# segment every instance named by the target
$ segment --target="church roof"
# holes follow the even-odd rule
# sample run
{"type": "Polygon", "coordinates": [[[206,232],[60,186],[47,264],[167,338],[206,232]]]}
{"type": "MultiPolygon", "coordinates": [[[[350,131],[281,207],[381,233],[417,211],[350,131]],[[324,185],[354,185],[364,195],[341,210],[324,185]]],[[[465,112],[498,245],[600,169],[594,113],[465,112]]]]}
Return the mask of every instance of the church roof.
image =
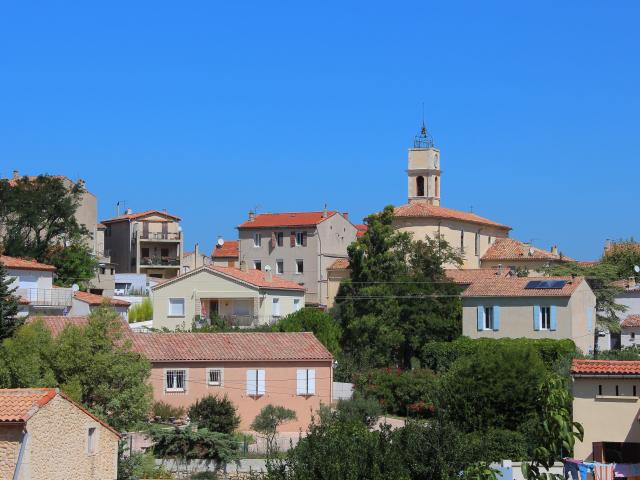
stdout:
{"type": "Polygon", "coordinates": [[[511,227],[493,221],[475,214],[428,204],[427,202],[412,202],[401,206],[396,207],[394,213],[395,217],[416,218],[432,218],[456,220],[494,227],[506,230],[511,230],[511,227]]]}

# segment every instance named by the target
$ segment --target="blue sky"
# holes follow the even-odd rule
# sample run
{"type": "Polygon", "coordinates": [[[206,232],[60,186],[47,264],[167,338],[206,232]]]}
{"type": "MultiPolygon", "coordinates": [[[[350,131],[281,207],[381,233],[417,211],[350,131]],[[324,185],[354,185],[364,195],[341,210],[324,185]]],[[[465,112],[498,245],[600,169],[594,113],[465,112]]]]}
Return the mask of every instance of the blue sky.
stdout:
{"type": "Polygon", "coordinates": [[[118,199],[134,210],[165,209],[182,217],[188,250],[196,241],[208,251],[219,234],[231,239],[251,207],[263,212],[332,209],[347,210],[356,221],[390,203],[406,202],[406,154],[420,123],[422,101],[430,129],[442,153],[442,205],[474,212],[514,227],[512,236],[547,248],[555,242],[565,254],[586,260],[600,256],[605,238],[638,237],[637,215],[640,147],[638,128],[640,65],[638,54],[640,4],[633,2],[568,1],[564,2],[211,2],[21,2],[0,4],[0,175],[8,176],[15,167],[27,175],[45,172],[84,178],[99,200],[100,219],[113,216],[118,199]]]}

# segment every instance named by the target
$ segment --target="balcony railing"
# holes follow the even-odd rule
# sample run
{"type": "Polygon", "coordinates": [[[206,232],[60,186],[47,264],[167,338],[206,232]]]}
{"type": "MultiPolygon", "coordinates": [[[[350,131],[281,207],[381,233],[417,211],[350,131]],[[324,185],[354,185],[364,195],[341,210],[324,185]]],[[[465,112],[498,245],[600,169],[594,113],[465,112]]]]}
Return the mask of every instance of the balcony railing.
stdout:
{"type": "Polygon", "coordinates": [[[180,266],[180,259],[177,257],[142,257],[140,264],[147,266],[180,266]]]}
{"type": "Polygon", "coordinates": [[[219,319],[207,319],[203,318],[199,315],[195,315],[194,322],[195,325],[201,327],[205,325],[217,324],[219,320],[222,320],[226,326],[244,328],[255,327],[261,325],[273,325],[281,318],[280,316],[266,315],[222,315],[217,318],[219,319]]]}
{"type": "Polygon", "coordinates": [[[64,307],[71,306],[72,304],[73,293],[71,289],[62,288],[50,289],[28,288],[20,288],[16,291],[17,295],[26,299],[34,306],[57,306],[64,307]]]}
{"type": "Polygon", "coordinates": [[[142,232],[139,237],[144,240],[180,240],[181,236],[181,232],[142,232]]]}

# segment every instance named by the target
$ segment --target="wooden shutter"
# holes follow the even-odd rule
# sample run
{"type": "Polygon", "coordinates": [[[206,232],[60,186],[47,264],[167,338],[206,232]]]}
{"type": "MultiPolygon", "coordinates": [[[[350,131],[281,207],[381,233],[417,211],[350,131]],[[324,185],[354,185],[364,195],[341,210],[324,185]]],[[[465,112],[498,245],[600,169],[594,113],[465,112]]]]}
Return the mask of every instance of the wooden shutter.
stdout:
{"type": "Polygon", "coordinates": [[[557,306],[553,304],[550,308],[550,330],[553,331],[557,330],[557,306]]]}
{"type": "Polygon", "coordinates": [[[484,306],[477,306],[477,330],[480,331],[484,330],[484,320],[485,315],[484,306]]]}
{"type": "Polygon", "coordinates": [[[265,370],[258,370],[257,383],[258,395],[264,395],[266,390],[265,377],[265,370]]]}
{"type": "Polygon", "coordinates": [[[541,325],[541,310],[539,305],[535,305],[533,308],[533,326],[535,331],[540,331],[541,325]]]}
{"type": "Polygon", "coordinates": [[[290,245],[291,247],[295,247],[296,241],[296,233],[295,231],[291,231],[290,234],[290,245]]]}
{"type": "Polygon", "coordinates": [[[494,331],[499,331],[500,329],[500,307],[498,306],[493,306],[493,324],[492,326],[494,331]]]}
{"type": "Polygon", "coordinates": [[[315,395],[315,369],[309,369],[308,371],[307,369],[308,381],[308,389],[307,393],[311,395],[315,395]]]}
{"type": "Polygon", "coordinates": [[[246,379],[246,393],[249,395],[255,395],[257,390],[256,381],[256,370],[254,369],[249,369],[247,370],[246,379]]]}
{"type": "Polygon", "coordinates": [[[308,372],[304,369],[297,369],[297,386],[296,391],[297,395],[304,395],[306,392],[306,372],[308,372]]]}

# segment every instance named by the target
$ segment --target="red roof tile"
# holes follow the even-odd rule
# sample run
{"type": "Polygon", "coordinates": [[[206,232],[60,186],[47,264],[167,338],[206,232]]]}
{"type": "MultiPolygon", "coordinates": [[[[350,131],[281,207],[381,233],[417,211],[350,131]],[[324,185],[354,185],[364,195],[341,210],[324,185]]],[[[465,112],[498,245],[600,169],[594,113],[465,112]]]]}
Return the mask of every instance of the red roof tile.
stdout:
{"type": "Polygon", "coordinates": [[[44,325],[51,333],[54,338],[61,334],[64,329],[67,325],[72,325],[80,327],[86,326],[88,322],[88,316],[31,316],[24,323],[29,324],[34,323],[38,321],[42,321],[44,325]]]}
{"type": "Polygon", "coordinates": [[[571,258],[552,253],[549,251],[535,247],[529,244],[510,238],[497,238],[494,243],[490,246],[482,257],[482,260],[538,260],[536,261],[545,260],[572,261],[571,258]]]}
{"type": "Polygon", "coordinates": [[[245,272],[237,268],[233,267],[211,266],[205,265],[185,274],[167,280],[160,284],[153,286],[151,290],[157,290],[175,282],[177,282],[204,270],[240,281],[251,286],[262,288],[284,290],[305,290],[305,288],[297,283],[282,278],[276,275],[272,275],[272,280],[267,282],[265,272],[253,269],[245,272]]]}
{"type": "Polygon", "coordinates": [[[475,223],[494,227],[506,230],[511,230],[511,227],[501,224],[495,222],[479,216],[472,213],[431,205],[425,202],[412,202],[401,206],[396,207],[394,215],[397,217],[406,217],[410,218],[423,217],[429,217],[443,219],[449,219],[475,223]]]}
{"type": "Polygon", "coordinates": [[[504,277],[508,277],[512,275],[508,268],[504,268],[500,270],[496,268],[486,268],[482,269],[445,269],[445,276],[455,283],[464,284],[469,284],[481,280],[504,277]]]}
{"type": "Polygon", "coordinates": [[[78,291],[74,293],[74,298],[80,301],[87,303],[92,306],[98,306],[105,302],[113,306],[130,306],[131,303],[120,299],[116,299],[111,297],[99,295],[87,292],[78,291]]]}
{"type": "Polygon", "coordinates": [[[133,348],[153,362],[174,361],[277,361],[300,360],[332,360],[332,354],[309,332],[258,332],[246,333],[242,332],[224,333],[133,333],[133,348]]]}
{"type": "Polygon", "coordinates": [[[41,407],[47,404],[50,400],[56,396],[57,392],[55,388],[26,388],[22,389],[0,389],[0,422],[26,422],[41,407]]]}
{"type": "Polygon", "coordinates": [[[349,269],[349,259],[347,258],[340,258],[336,260],[327,268],[330,270],[344,270],[349,269]]]}
{"type": "Polygon", "coordinates": [[[622,327],[640,327],[640,315],[636,314],[631,314],[626,317],[621,324],[622,327]]]}
{"type": "Polygon", "coordinates": [[[368,226],[365,224],[356,224],[355,226],[357,230],[356,237],[359,238],[363,236],[368,230],[368,226]]]}
{"type": "Polygon", "coordinates": [[[575,289],[584,281],[584,277],[524,277],[510,276],[512,277],[488,278],[480,278],[470,284],[462,293],[462,297],[564,297],[571,296],[575,289]],[[534,280],[562,280],[566,281],[565,285],[561,288],[557,289],[541,289],[537,288],[529,289],[525,288],[528,283],[534,280]]]}
{"type": "Polygon", "coordinates": [[[225,241],[222,246],[216,245],[211,253],[211,257],[216,258],[239,258],[239,240],[232,240],[230,241],[225,241]]]}
{"type": "Polygon", "coordinates": [[[626,361],[573,359],[571,369],[571,374],[576,375],[640,375],[640,361],[626,361]]]}
{"type": "Polygon", "coordinates": [[[325,218],[324,211],[318,212],[300,212],[278,213],[270,213],[258,214],[253,221],[247,221],[236,227],[240,229],[247,228],[283,227],[306,226],[314,226],[331,217],[337,213],[336,211],[328,211],[325,218]]]}
{"type": "Polygon", "coordinates": [[[109,223],[117,222],[127,220],[134,220],[139,219],[146,216],[153,215],[158,215],[168,217],[180,222],[181,218],[163,211],[155,210],[149,210],[143,212],[128,214],[126,214],[106,220],[101,221],[102,224],[109,223]]]}
{"type": "Polygon", "coordinates": [[[4,264],[6,268],[15,269],[27,270],[44,271],[55,271],[56,267],[54,266],[38,262],[34,260],[27,259],[19,257],[13,257],[2,255],[0,255],[0,262],[4,264]]]}

